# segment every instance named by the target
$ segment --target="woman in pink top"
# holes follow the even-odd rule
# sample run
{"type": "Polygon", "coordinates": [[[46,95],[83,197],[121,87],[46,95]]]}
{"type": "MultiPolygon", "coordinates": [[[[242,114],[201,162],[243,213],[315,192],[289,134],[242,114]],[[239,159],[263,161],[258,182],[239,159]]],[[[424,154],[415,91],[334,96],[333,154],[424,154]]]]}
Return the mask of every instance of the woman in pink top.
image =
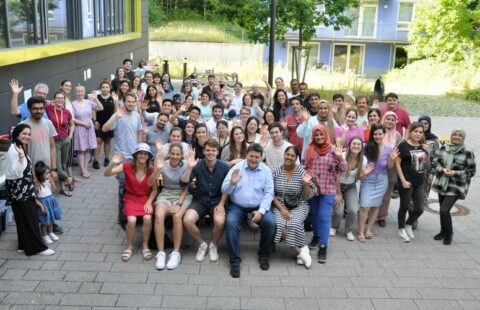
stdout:
{"type": "Polygon", "coordinates": [[[351,108],[346,111],[345,120],[343,125],[335,129],[336,141],[345,149],[347,149],[351,139],[356,136],[358,136],[364,141],[363,136],[364,138],[364,131],[356,125],[356,121],[358,116],[356,109],[351,108]]]}

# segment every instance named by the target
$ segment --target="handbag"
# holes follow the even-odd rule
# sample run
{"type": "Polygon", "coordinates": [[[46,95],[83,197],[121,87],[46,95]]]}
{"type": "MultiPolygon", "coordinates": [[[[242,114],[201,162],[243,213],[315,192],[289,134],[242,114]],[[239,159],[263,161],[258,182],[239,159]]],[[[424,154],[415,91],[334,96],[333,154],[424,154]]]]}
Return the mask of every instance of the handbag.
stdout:
{"type": "Polygon", "coordinates": [[[286,208],[290,210],[295,208],[300,204],[300,200],[299,196],[290,194],[284,193],[283,197],[283,201],[286,208]]]}

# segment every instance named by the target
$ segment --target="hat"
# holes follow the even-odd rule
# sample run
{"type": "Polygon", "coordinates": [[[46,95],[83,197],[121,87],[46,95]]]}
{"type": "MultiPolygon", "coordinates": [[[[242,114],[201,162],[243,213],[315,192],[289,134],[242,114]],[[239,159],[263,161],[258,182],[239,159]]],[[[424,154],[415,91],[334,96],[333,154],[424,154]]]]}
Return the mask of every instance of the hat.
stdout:
{"type": "Polygon", "coordinates": [[[233,109],[229,111],[228,114],[227,113],[229,119],[235,118],[236,116],[236,111],[233,109]]]}
{"type": "Polygon", "coordinates": [[[135,152],[131,155],[134,157],[136,157],[136,154],[141,151],[146,152],[148,153],[150,158],[153,158],[153,154],[152,153],[149,145],[145,143],[140,143],[135,150],[135,152]]]}

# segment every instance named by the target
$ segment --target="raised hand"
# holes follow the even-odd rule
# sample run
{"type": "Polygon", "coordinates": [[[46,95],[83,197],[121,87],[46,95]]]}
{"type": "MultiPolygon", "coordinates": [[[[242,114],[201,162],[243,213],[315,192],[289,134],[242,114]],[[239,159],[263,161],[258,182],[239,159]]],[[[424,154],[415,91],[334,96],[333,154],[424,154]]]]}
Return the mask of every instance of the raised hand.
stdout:
{"type": "Polygon", "coordinates": [[[259,144],[264,148],[266,147],[268,143],[269,135],[267,130],[262,129],[259,144]]]}
{"type": "Polygon", "coordinates": [[[97,92],[95,90],[91,90],[93,91],[90,93],[90,100],[95,101],[97,100],[97,92]]]}
{"type": "Polygon", "coordinates": [[[390,160],[394,161],[395,160],[398,158],[400,153],[396,147],[390,154],[389,156],[390,160]]]}
{"type": "Polygon", "coordinates": [[[181,105],[180,110],[182,112],[186,112],[188,109],[188,107],[186,103],[185,103],[181,105]]]}
{"type": "Polygon", "coordinates": [[[308,122],[309,118],[310,120],[311,115],[309,111],[305,108],[302,108],[302,115],[304,119],[304,122],[308,122]]]}
{"type": "Polygon", "coordinates": [[[240,174],[240,168],[239,170],[238,168],[233,171],[231,176],[230,183],[231,185],[235,185],[240,181],[242,176],[240,174]]]}
{"type": "Polygon", "coordinates": [[[336,140],[336,145],[334,149],[335,153],[337,157],[342,158],[343,150],[342,146],[339,140],[336,140]]]}
{"type": "Polygon", "coordinates": [[[284,119],[286,118],[282,118],[280,121],[280,123],[284,130],[288,128],[287,127],[288,125],[286,120],[284,119]]]}
{"type": "Polygon", "coordinates": [[[116,113],[115,114],[117,118],[121,118],[125,116],[125,110],[122,106],[121,108],[118,108],[116,113]]]}
{"type": "Polygon", "coordinates": [[[119,100],[119,96],[118,95],[116,92],[112,92],[111,95],[111,96],[115,103],[116,102],[119,100]]]}
{"type": "Polygon", "coordinates": [[[14,143],[13,144],[15,149],[19,154],[24,155],[25,155],[24,149],[21,147],[20,147],[14,143]]]}
{"type": "Polygon", "coordinates": [[[123,162],[124,157],[123,153],[119,152],[117,152],[117,154],[116,152],[111,160],[111,162],[115,164],[119,164],[123,162]]]}
{"type": "Polygon", "coordinates": [[[191,148],[190,148],[187,155],[187,160],[188,168],[193,169],[196,165],[198,161],[198,159],[195,159],[196,152],[195,149],[191,148]]]}
{"type": "Polygon", "coordinates": [[[146,111],[148,109],[149,103],[148,101],[143,101],[141,105],[141,107],[142,111],[146,111]]]}
{"type": "Polygon", "coordinates": [[[163,153],[162,153],[159,148],[157,151],[157,156],[155,161],[155,165],[157,170],[161,170],[164,166],[165,162],[163,153]]]}
{"type": "Polygon", "coordinates": [[[158,153],[160,153],[164,145],[162,140],[161,139],[157,139],[155,143],[156,144],[157,152],[158,153]]]}
{"type": "Polygon", "coordinates": [[[306,170],[302,178],[304,183],[310,183],[313,177],[311,171],[312,170],[306,170]]]}
{"type": "Polygon", "coordinates": [[[363,168],[363,173],[366,175],[372,172],[375,168],[375,164],[372,162],[370,162],[367,166],[363,168]]]}
{"type": "Polygon", "coordinates": [[[12,92],[12,93],[17,95],[22,91],[23,87],[22,85],[20,88],[18,80],[14,79],[13,79],[9,82],[12,92]]]}

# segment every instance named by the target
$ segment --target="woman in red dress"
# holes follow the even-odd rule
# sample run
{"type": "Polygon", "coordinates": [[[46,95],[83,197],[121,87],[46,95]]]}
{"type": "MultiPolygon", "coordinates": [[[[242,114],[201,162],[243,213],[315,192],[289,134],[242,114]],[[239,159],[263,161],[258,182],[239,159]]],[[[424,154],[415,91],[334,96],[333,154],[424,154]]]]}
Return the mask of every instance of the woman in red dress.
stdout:
{"type": "Polygon", "coordinates": [[[121,257],[122,261],[126,262],[130,259],[133,253],[133,243],[135,235],[137,215],[143,217],[142,235],[143,239],[142,246],[142,255],[145,260],[150,260],[153,256],[151,251],[148,247],[148,243],[152,227],[153,201],[157,193],[156,185],[149,187],[148,180],[155,168],[149,165],[153,156],[148,145],[144,143],[140,143],[134,153],[132,159],[122,164],[124,154],[120,153],[115,154],[104,173],[105,176],[112,176],[124,172],[125,178],[124,213],[128,220],[126,228],[127,238],[127,249],[124,250],[121,257]]]}

